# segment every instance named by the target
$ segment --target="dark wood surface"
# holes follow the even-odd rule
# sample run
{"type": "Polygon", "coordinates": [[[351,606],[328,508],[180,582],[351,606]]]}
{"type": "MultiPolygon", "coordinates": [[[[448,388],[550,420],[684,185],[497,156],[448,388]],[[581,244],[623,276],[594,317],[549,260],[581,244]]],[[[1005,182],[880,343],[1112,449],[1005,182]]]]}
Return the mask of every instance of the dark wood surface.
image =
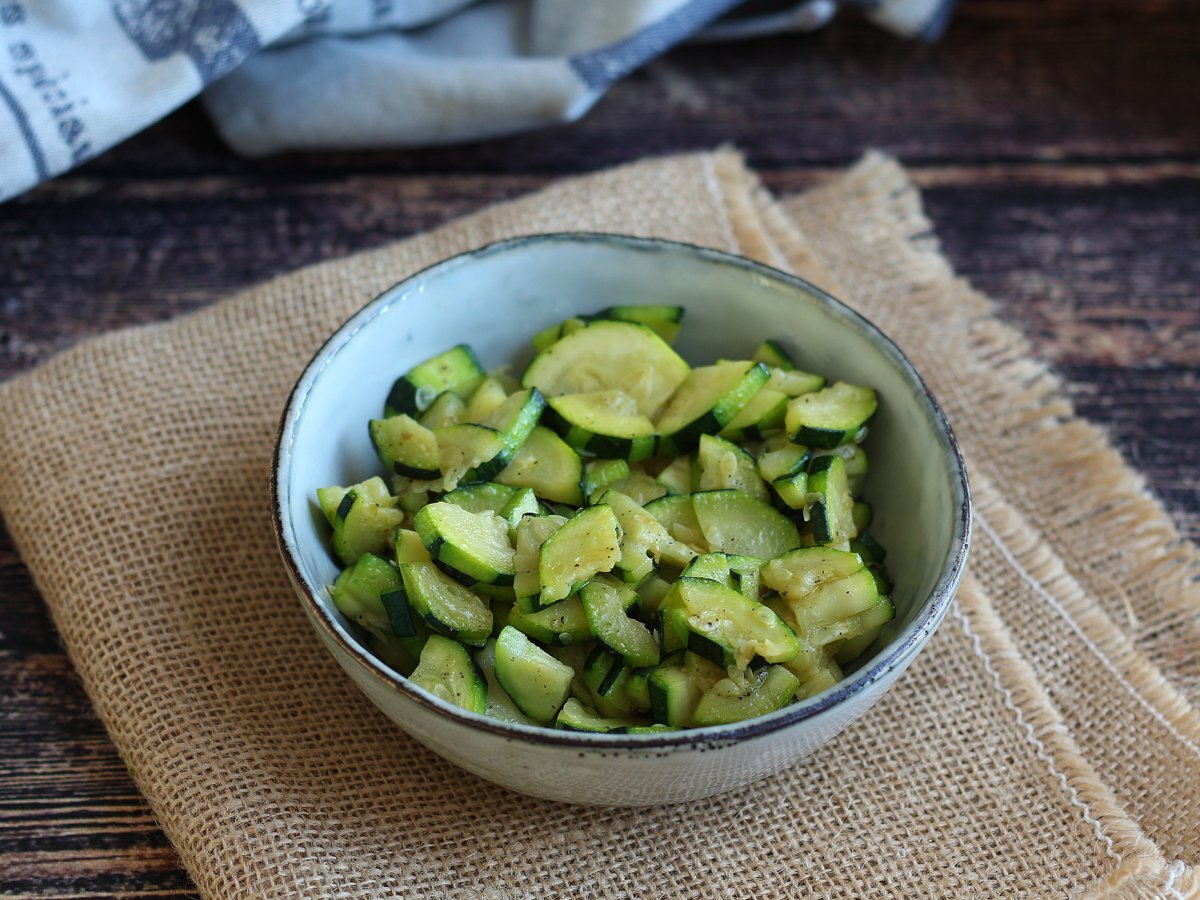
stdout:
{"type": "MultiPolygon", "coordinates": [[[[769,38],[751,44],[681,48],[616,87],[582,123],[487,144],[405,152],[303,154],[261,161],[242,161],[227,153],[197,106],[190,106],[82,169],[0,207],[0,377],[15,375],[86,336],[128,324],[165,319],[273,274],[409,234],[565,175],[652,154],[735,143],[778,192],[802,188],[875,146],[896,154],[913,170],[952,263],[995,299],[1001,317],[1021,328],[1068,379],[1070,394],[1083,414],[1105,425],[1192,538],[1200,537],[1200,81],[1200,4],[1150,0],[964,0],[945,40],[931,47],[897,41],[848,15],[820,35],[769,38]]],[[[43,896],[176,896],[194,891],[90,708],[30,577],[0,529],[0,894],[43,896]]]]}

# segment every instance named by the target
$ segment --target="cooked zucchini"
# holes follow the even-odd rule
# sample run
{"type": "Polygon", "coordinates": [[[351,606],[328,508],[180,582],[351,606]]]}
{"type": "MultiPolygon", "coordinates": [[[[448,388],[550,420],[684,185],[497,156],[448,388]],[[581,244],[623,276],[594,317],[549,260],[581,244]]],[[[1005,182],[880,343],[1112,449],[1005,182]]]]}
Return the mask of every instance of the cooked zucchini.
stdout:
{"type": "MultiPolygon", "coordinates": [[[[388,561],[372,553],[365,553],[351,566],[343,570],[329,590],[330,596],[338,610],[347,618],[372,631],[391,632],[388,611],[383,600],[383,595],[403,590],[400,574],[388,561]]],[[[397,632],[397,636],[406,637],[416,633],[409,628],[405,634],[397,632]]]]}
{"type": "Polygon", "coordinates": [[[513,548],[509,542],[507,522],[491,512],[473,513],[453,503],[437,502],[426,506],[414,517],[413,525],[433,560],[450,575],[468,585],[480,582],[487,584],[511,585],[515,573],[513,548]]]}
{"type": "Polygon", "coordinates": [[[737,489],[764,501],[768,498],[767,488],[759,474],[754,457],[747,451],[735,444],[715,436],[705,434],[700,436],[697,454],[698,482],[695,490],[702,491],[737,489]]]}
{"type": "Polygon", "coordinates": [[[692,503],[700,530],[708,547],[723,552],[766,559],[771,559],[800,545],[799,533],[794,523],[763,501],[737,490],[705,491],[692,495],[692,503]]]}
{"type": "Polygon", "coordinates": [[[800,685],[799,679],[782,666],[775,665],[753,672],[748,673],[749,677],[742,679],[725,678],[712,687],[700,698],[693,715],[692,724],[697,728],[738,722],[774,711],[791,702],[800,685]]]}
{"type": "Polygon", "coordinates": [[[494,428],[472,423],[466,423],[433,430],[438,445],[439,467],[442,473],[441,490],[453,491],[460,483],[464,484],[489,481],[497,470],[496,463],[507,446],[504,436],[494,428]]]}
{"type": "Polygon", "coordinates": [[[517,629],[507,625],[496,640],[495,661],[495,677],[522,713],[540,724],[550,724],[567,698],[575,672],[571,667],[560,662],[538,647],[517,629]]]}
{"type": "Polygon", "coordinates": [[[672,593],[658,609],[663,625],[662,637],[664,650],[669,651],[683,647],[723,667],[745,668],[758,657],[770,663],[786,662],[798,655],[800,645],[793,630],[770,608],[716,581],[702,578],[681,577],[672,593]]]}
{"type": "Polygon", "coordinates": [[[841,456],[817,456],[809,466],[807,482],[808,507],[814,542],[818,544],[829,544],[839,548],[848,548],[848,541],[857,534],[853,519],[853,502],[845,472],[845,463],[841,456]]]}
{"type": "Polygon", "coordinates": [[[527,516],[517,526],[515,539],[514,568],[515,572],[513,585],[516,604],[529,613],[540,609],[540,595],[542,587],[539,571],[541,545],[569,520],[561,516],[527,516]]]}
{"type": "Polygon", "coordinates": [[[544,607],[567,597],[579,590],[590,579],[597,574],[610,571],[617,566],[621,557],[620,541],[621,528],[612,508],[604,504],[586,508],[555,532],[542,544],[539,555],[539,578],[542,586],[538,605],[544,607]]]}
{"type": "Polygon", "coordinates": [[[637,601],[637,594],[632,588],[601,576],[588,582],[581,590],[582,606],[591,634],[620,657],[627,665],[635,667],[653,666],[659,662],[659,646],[646,625],[628,615],[627,610],[637,601]]]}
{"type": "Polygon", "coordinates": [[[874,390],[838,381],[832,386],[796,397],[789,404],[786,417],[786,432],[794,442],[812,447],[832,448],[853,440],[876,412],[877,398],[874,390]]]}
{"type": "Polygon", "coordinates": [[[435,634],[430,637],[421,652],[419,664],[409,677],[411,681],[440,699],[481,715],[487,711],[488,698],[487,681],[465,646],[457,641],[435,634]]]}
{"type": "Polygon", "coordinates": [[[789,395],[770,387],[770,381],[767,386],[758,391],[720,432],[720,437],[733,441],[755,440],[763,437],[770,432],[783,428],[789,399],[789,395]]]}
{"type": "Polygon", "coordinates": [[[429,429],[451,426],[462,422],[466,404],[462,398],[452,391],[443,391],[419,418],[420,424],[429,429]]]}
{"type": "Polygon", "coordinates": [[[654,424],[639,412],[634,398],[620,390],[600,390],[552,397],[548,402],[547,423],[560,434],[569,445],[588,455],[624,459],[634,462],[650,457],[655,452],[656,440],[654,424]]]}
{"type": "Polygon", "coordinates": [[[727,362],[692,370],[673,393],[656,422],[662,446],[667,453],[677,454],[689,451],[696,446],[702,434],[715,434],[731,422],[737,414],[766,384],[770,376],[766,367],[760,363],[727,362]]]}
{"type": "Polygon", "coordinates": [[[372,419],[369,423],[369,435],[380,459],[386,467],[400,475],[420,479],[432,480],[440,476],[438,443],[434,433],[407,415],[401,414],[385,419],[372,419]]]}
{"type": "Polygon", "coordinates": [[[580,507],[585,502],[584,483],[584,465],[577,452],[548,428],[536,426],[507,467],[494,476],[497,482],[512,486],[530,488],[541,499],[580,507]]]}
{"type": "Polygon", "coordinates": [[[469,589],[450,578],[434,565],[419,563],[406,563],[399,566],[405,590],[412,608],[432,631],[473,646],[482,646],[492,632],[493,617],[489,606],[469,589]]]}
{"type": "Polygon", "coordinates": [[[582,601],[576,596],[530,613],[515,604],[509,612],[506,622],[531,638],[547,646],[577,644],[591,639],[593,635],[582,601]]]}
{"type": "Polygon", "coordinates": [[[454,391],[461,396],[470,396],[485,373],[470,346],[462,344],[433,357],[414,367],[394,382],[385,402],[385,418],[400,414],[417,415],[430,407],[438,396],[445,391],[454,391]]]}
{"type": "Polygon", "coordinates": [[[487,683],[487,696],[486,715],[491,718],[512,722],[531,725],[536,723],[520,711],[496,678],[495,673],[495,649],[496,641],[489,639],[482,648],[475,651],[474,658],[487,683]]]}
{"type": "Polygon", "coordinates": [[[342,494],[334,514],[332,525],[332,548],[344,565],[353,565],[364,553],[385,554],[390,548],[395,530],[403,524],[404,512],[397,508],[397,500],[393,497],[377,500],[371,497],[379,495],[373,486],[364,491],[358,485],[342,494]]]}

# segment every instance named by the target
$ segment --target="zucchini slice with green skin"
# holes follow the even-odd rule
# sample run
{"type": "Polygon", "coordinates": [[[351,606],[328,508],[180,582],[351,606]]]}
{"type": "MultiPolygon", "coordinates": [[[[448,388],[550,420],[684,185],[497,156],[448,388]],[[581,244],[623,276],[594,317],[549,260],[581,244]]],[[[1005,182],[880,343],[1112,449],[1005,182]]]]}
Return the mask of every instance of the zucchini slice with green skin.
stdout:
{"type": "Polygon", "coordinates": [[[780,343],[772,339],[767,339],[762,342],[751,357],[753,361],[761,362],[769,367],[779,369],[786,372],[795,369],[795,365],[791,357],[780,343]]]}
{"type": "Polygon", "coordinates": [[[414,518],[413,525],[433,560],[450,575],[466,584],[481,582],[485,584],[511,585],[515,574],[513,549],[509,542],[507,522],[491,512],[473,513],[452,503],[441,501],[424,506],[414,518]]]}
{"type": "Polygon", "coordinates": [[[426,411],[421,414],[419,421],[425,427],[431,429],[451,426],[462,422],[466,404],[462,398],[452,391],[444,391],[435,400],[426,411]]]}
{"type": "Polygon", "coordinates": [[[558,714],[555,723],[557,728],[565,730],[599,733],[627,733],[631,727],[645,727],[650,724],[643,719],[607,717],[602,716],[594,710],[585,706],[574,698],[568,698],[558,714]]]}
{"type": "Polygon", "coordinates": [[[557,324],[548,327],[536,333],[531,342],[535,352],[540,353],[561,338],[587,326],[588,322],[579,317],[571,317],[557,324]]]}
{"type": "Polygon", "coordinates": [[[645,504],[644,510],[665,526],[671,541],[660,550],[660,561],[679,568],[686,566],[694,557],[709,550],[694,509],[693,495],[684,493],[665,496],[645,504]]]}
{"type": "Polygon", "coordinates": [[[367,638],[367,649],[375,656],[395,671],[407,677],[415,668],[419,661],[419,654],[428,635],[427,630],[423,639],[419,641],[415,638],[401,639],[393,635],[370,631],[367,638]]]}
{"type": "MultiPolygon", "coordinates": [[[[388,612],[382,597],[386,594],[398,591],[403,593],[403,587],[399,571],[385,559],[372,553],[365,553],[350,567],[343,570],[329,589],[330,596],[338,610],[347,618],[372,631],[386,632],[391,631],[388,612]]],[[[414,632],[397,636],[411,636],[414,632]]]]}
{"type": "Polygon", "coordinates": [[[386,554],[391,547],[395,530],[403,524],[404,512],[396,507],[396,498],[389,498],[390,506],[370,499],[367,494],[351,488],[342,498],[335,513],[333,525],[332,547],[337,557],[346,565],[352,565],[367,552],[379,555],[386,554]]]}
{"type": "Polygon", "coordinates": [[[798,602],[822,585],[853,575],[863,567],[863,561],[856,553],[823,547],[814,547],[793,550],[768,561],[762,569],[763,580],[767,587],[781,594],[791,602],[798,602]]]}
{"type": "Polygon", "coordinates": [[[503,384],[496,378],[489,376],[482,381],[467,401],[461,418],[461,422],[479,424],[490,424],[489,419],[495,410],[499,408],[508,397],[508,393],[503,384]]]}
{"type": "Polygon", "coordinates": [[[854,439],[875,413],[878,404],[875,390],[838,381],[830,387],[794,398],[789,404],[785,422],[788,435],[794,442],[812,447],[833,448],[854,439]]]}
{"type": "Polygon", "coordinates": [[[658,305],[620,305],[607,307],[596,314],[581,316],[584,321],[608,320],[628,322],[643,325],[651,329],[669,344],[674,342],[682,325],[685,309],[680,306],[658,305]]]}
{"type": "Polygon", "coordinates": [[[640,505],[644,505],[667,494],[666,489],[653,478],[644,472],[634,470],[627,477],[611,486],[627,495],[640,505]]]}
{"type": "Polygon", "coordinates": [[[499,515],[519,489],[493,482],[486,482],[463,486],[443,495],[441,500],[458,506],[472,513],[490,512],[499,515]]]}
{"type": "Polygon", "coordinates": [[[488,698],[487,681],[466,647],[457,641],[436,634],[430,636],[421,653],[418,665],[409,677],[412,682],[440,699],[481,715],[487,712],[488,698]]]}
{"type": "Polygon", "coordinates": [[[526,612],[534,612],[540,608],[539,597],[542,587],[539,573],[540,551],[542,544],[568,521],[564,516],[532,516],[522,519],[516,529],[514,560],[514,577],[513,586],[516,605],[526,612]]]}
{"type": "Polygon", "coordinates": [[[691,481],[692,459],[690,455],[686,454],[675,459],[664,468],[657,476],[656,482],[670,494],[687,494],[691,492],[691,481]]]}
{"type": "MultiPolygon", "coordinates": [[[[872,624],[872,616],[861,616],[880,603],[880,595],[873,575],[863,564],[857,554],[817,547],[794,551],[768,563],[763,569],[763,582],[782,595],[803,638],[819,648],[836,641],[855,637],[872,624]]],[[[876,610],[874,615],[882,615],[884,610],[876,610]]]]}
{"type": "Polygon", "coordinates": [[[611,571],[621,560],[621,528],[613,509],[606,505],[597,505],[583,510],[554,533],[542,544],[539,555],[539,577],[542,587],[538,603],[542,608],[563,599],[581,589],[586,582],[599,573],[611,571]]]}
{"type": "Polygon", "coordinates": [[[503,435],[493,428],[471,422],[433,430],[438,442],[439,465],[442,475],[440,489],[451,492],[461,484],[489,481],[494,467],[490,465],[506,450],[507,445],[503,435]]]}
{"type": "Polygon", "coordinates": [[[417,479],[432,480],[440,476],[438,441],[433,432],[408,415],[401,414],[384,419],[373,419],[369,421],[369,435],[378,456],[385,466],[397,474],[417,479]]]}
{"type": "Polygon", "coordinates": [[[461,396],[471,394],[485,373],[471,348],[464,343],[418,364],[394,382],[385,402],[385,417],[403,414],[414,416],[428,409],[443,391],[453,390],[461,396]]]}
{"type": "Polygon", "coordinates": [[[578,453],[547,427],[536,426],[509,465],[495,476],[495,481],[511,486],[531,488],[540,499],[580,507],[585,503],[584,484],[585,475],[583,463],[578,453]]]}
{"type": "Polygon", "coordinates": [[[736,489],[765,501],[769,496],[766,486],[758,472],[758,466],[752,455],[738,445],[715,436],[705,434],[700,437],[696,457],[699,473],[697,489],[701,491],[736,489]]]}
{"type": "Polygon", "coordinates": [[[634,589],[601,576],[589,581],[582,589],[580,595],[584,612],[590,632],[596,639],[622,658],[626,665],[638,668],[657,665],[659,661],[659,649],[657,641],[644,624],[628,615],[626,611],[638,600],[634,589]]]}
{"type": "Polygon", "coordinates": [[[887,551],[871,534],[863,532],[850,542],[850,551],[858,553],[865,564],[869,565],[882,563],[886,560],[887,551]]]}
{"type": "Polygon", "coordinates": [[[575,671],[572,667],[561,662],[541,649],[516,628],[505,626],[496,641],[495,664],[496,678],[521,712],[539,724],[548,724],[552,722],[568,697],[575,671]]]}
{"type": "Polygon", "coordinates": [[[840,665],[847,665],[863,654],[879,635],[885,625],[894,618],[895,612],[894,604],[890,597],[881,597],[878,604],[855,618],[854,629],[861,629],[859,634],[847,638],[840,642],[834,654],[835,661],[840,665]]]}
{"type": "Polygon", "coordinates": [[[611,507],[616,516],[621,528],[620,546],[621,556],[617,567],[624,581],[630,584],[637,584],[655,571],[656,564],[666,546],[671,540],[664,526],[633,499],[619,491],[610,489],[604,493],[601,502],[611,507]]]}
{"type": "Polygon", "coordinates": [[[389,492],[386,484],[382,478],[376,476],[349,487],[335,486],[319,488],[316,492],[318,503],[328,523],[332,527],[337,520],[339,510],[345,501],[346,495],[352,491],[384,506],[396,506],[398,501],[389,492]]]}
{"type": "Polygon", "coordinates": [[[636,588],[639,599],[639,606],[644,616],[652,617],[656,614],[663,599],[671,589],[672,583],[652,574],[640,583],[636,588]]]}
{"type": "Polygon", "coordinates": [[[741,410],[767,383],[771,374],[763,364],[737,361],[694,369],[673,393],[656,422],[662,448],[666,455],[676,455],[694,449],[702,434],[715,434],[731,422],[741,410]]]}
{"type": "Polygon", "coordinates": [[[795,695],[797,700],[802,700],[810,698],[836,685],[844,679],[844,675],[838,663],[832,658],[824,657],[820,666],[809,678],[803,680],[795,695]]]}
{"type": "Polygon", "coordinates": [[[757,558],[721,553],[710,553],[695,558],[682,573],[685,577],[705,578],[713,580],[739,592],[752,599],[757,599],[760,581],[760,570],[766,561],[757,558]]]}
{"type": "Polygon", "coordinates": [[[548,646],[576,644],[591,640],[593,636],[583,603],[577,595],[535,612],[528,612],[515,604],[509,612],[505,622],[531,638],[548,646]]]}
{"type": "Polygon", "coordinates": [[[639,414],[651,419],[675,389],[688,375],[691,367],[652,330],[642,325],[615,321],[597,321],[587,327],[561,338],[536,356],[523,375],[522,384],[526,387],[537,387],[548,397],[611,389],[618,389],[634,398],[639,414]]]}
{"type": "Polygon", "coordinates": [[[864,532],[869,528],[873,518],[873,507],[868,503],[856,500],[853,504],[851,517],[856,535],[864,532]]]}
{"type": "Polygon", "coordinates": [[[800,680],[783,666],[774,665],[752,674],[744,684],[729,678],[723,679],[706,692],[700,699],[694,712],[691,724],[696,727],[703,727],[728,724],[767,714],[790,703],[800,686],[800,680]]]}
{"type": "Polygon", "coordinates": [[[816,544],[829,544],[839,548],[848,548],[848,541],[857,535],[853,519],[853,501],[845,471],[845,462],[839,455],[816,457],[810,465],[807,479],[808,509],[814,540],[816,544]]]}
{"type": "Polygon", "coordinates": [[[676,583],[677,591],[659,608],[664,624],[663,643],[667,651],[686,643],[687,649],[723,667],[747,668],[756,657],[775,664],[795,658],[801,648],[795,632],[770,608],[721,583],[709,579],[682,577],[676,583]]]}
{"type": "Polygon", "coordinates": [[[490,718],[523,724],[532,725],[536,723],[520,711],[496,678],[495,673],[495,640],[488,640],[483,647],[475,651],[474,658],[487,683],[487,692],[486,715],[490,718]]]}
{"type": "Polygon", "coordinates": [[[719,667],[706,660],[689,653],[678,655],[658,666],[649,674],[648,685],[652,716],[658,723],[664,723],[673,728],[684,728],[691,725],[695,708],[705,692],[725,677],[725,672],[719,667]]]}
{"type": "Polygon", "coordinates": [[[479,469],[474,474],[491,478],[511,462],[537,426],[546,404],[545,397],[536,388],[529,390],[519,391],[508,397],[492,411],[485,424],[498,430],[505,442],[505,448],[495,459],[479,469]]]}
{"type": "Polygon", "coordinates": [[[587,463],[585,469],[585,492],[589,503],[596,503],[607,488],[625,480],[631,474],[628,462],[623,459],[598,459],[587,463]]]}
{"type": "Polygon", "coordinates": [[[764,559],[772,559],[800,545],[800,536],[795,524],[764,501],[737,490],[722,490],[696,493],[691,498],[697,520],[706,543],[712,550],[764,559]]]}
{"type": "Polygon", "coordinates": [[[756,440],[768,433],[783,428],[789,397],[782,392],[771,388],[768,381],[768,386],[763,388],[750,399],[747,403],[721,431],[719,436],[731,441],[756,440]]]}
{"type": "Polygon", "coordinates": [[[807,471],[800,471],[774,479],[771,486],[780,499],[788,508],[799,511],[804,510],[809,504],[809,484],[807,471]]]}
{"type": "Polygon", "coordinates": [[[569,445],[586,455],[610,458],[622,458],[632,462],[648,458],[654,454],[656,439],[654,424],[638,412],[636,400],[621,390],[609,389],[551,397],[548,403],[547,424],[560,434],[569,445]]]}
{"type": "Polygon", "coordinates": [[[773,482],[782,477],[805,471],[811,456],[809,449],[781,438],[764,443],[758,452],[757,460],[759,473],[765,481],[773,482]]]}
{"type": "Polygon", "coordinates": [[[797,370],[790,370],[772,369],[771,377],[766,389],[776,390],[791,398],[818,391],[825,387],[826,379],[822,376],[797,370]]]}
{"type": "Polygon", "coordinates": [[[491,635],[493,623],[492,613],[488,605],[469,589],[450,578],[434,565],[419,563],[406,563],[399,566],[405,589],[411,607],[432,631],[473,646],[482,646],[491,635]]]}
{"type": "Polygon", "coordinates": [[[425,563],[430,564],[432,560],[419,535],[414,531],[407,529],[401,528],[396,531],[395,544],[395,556],[397,565],[413,562],[425,563]]]}

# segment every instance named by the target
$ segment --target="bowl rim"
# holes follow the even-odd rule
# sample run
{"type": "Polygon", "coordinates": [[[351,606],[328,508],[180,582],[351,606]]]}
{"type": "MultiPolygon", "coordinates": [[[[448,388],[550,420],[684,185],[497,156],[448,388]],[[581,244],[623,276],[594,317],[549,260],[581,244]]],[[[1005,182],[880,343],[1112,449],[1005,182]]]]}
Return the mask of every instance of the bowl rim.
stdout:
{"type": "Polygon", "coordinates": [[[793,274],[743,256],[685,242],[607,232],[567,231],[529,234],[494,241],[424,266],[379,294],[343,322],[316,350],[289,394],[277,428],[271,475],[272,522],[280,554],[311,622],[332,641],[384,687],[450,721],[513,741],[570,748],[636,751],[730,744],[780,731],[817,716],[870,688],[911,661],[946,615],[962,575],[971,542],[972,503],[964,458],[947,418],[922,377],[895,342],[867,318],[817,286],[793,274]],[[309,391],[330,360],[362,328],[405,298],[415,285],[483,258],[536,243],[596,243],[636,251],[668,252],[699,259],[707,263],[734,267],[802,292],[866,335],[918,389],[945,455],[952,463],[951,495],[958,506],[951,546],[939,577],[914,621],[866,664],[833,687],[813,697],[743,722],[701,728],[643,734],[577,732],[505,721],[470,712],[424,692],[365,649],[316,596],[320,588],[310,584],[291,545],[285,510],[294,431],[309,391]]]}

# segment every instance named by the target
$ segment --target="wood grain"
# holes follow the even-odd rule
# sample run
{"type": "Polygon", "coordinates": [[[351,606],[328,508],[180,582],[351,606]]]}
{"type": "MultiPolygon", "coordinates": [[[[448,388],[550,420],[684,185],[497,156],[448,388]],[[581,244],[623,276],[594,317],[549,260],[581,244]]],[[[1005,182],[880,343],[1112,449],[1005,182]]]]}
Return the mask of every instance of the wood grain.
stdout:
{"type": "MultiPolygon", "coordinates": [[[[948,256],[1068,379],[1069,392],[1083,414],[1104,424],[1192,538],[1200,537],[1200,306],[1200,91],[1200,4],[1161,0],[965,0],[945,41],[930,47],[897,41],[847,15],[820,35],[773,38],[740,45],[681,48],[619,85],[579,124],[479,145],[411,151],[301,154],[248,162],[229,155],[195,104],[76,172],[0,207],[0,378],[16,374],[90,334],[178,315],[273,274],[380,244],[543,185],[553,178],[647,155],[736,143],[776,192],[800,190],[874,146],[898,155],[915,174],[948,256]]],[[[22,896],[185,896],[194,890],[89,706],[28,573],[0,528],[0,894],[22,896]]]]}

